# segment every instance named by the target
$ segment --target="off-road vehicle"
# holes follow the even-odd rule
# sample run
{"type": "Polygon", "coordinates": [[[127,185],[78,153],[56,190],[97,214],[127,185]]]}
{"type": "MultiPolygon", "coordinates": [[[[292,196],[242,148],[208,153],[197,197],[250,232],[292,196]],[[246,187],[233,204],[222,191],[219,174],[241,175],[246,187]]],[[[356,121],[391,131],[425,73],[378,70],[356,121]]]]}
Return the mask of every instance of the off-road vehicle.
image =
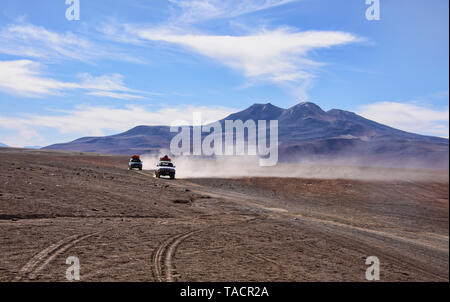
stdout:
{"type": "Polygon", "coordinates": [[[168,156],[164,156],[166,157],[161,158],[157,165],[155,172],[155,175],[158,179],[162,176],[168,176],[172,179],[175,179],[176,170],[175,167],[168,156]]]}
{"type": "Polygon", "coordinates": [[[135,169],[142,170],[143,167],[143,163],[138,155],[135,155],[131,157],[129,163],[129,170],[135,169]]]}

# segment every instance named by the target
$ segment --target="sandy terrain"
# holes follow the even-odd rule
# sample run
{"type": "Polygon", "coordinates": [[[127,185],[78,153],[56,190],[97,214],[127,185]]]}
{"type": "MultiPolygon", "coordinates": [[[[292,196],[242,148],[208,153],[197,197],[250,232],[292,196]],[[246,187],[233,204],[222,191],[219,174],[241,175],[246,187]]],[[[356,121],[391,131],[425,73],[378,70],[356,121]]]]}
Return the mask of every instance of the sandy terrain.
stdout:
{"type": "Polygon", "coordinates": [[[366,257],[376,255],[381,261],[381,281],[449,281],[449,194],[448,172],[426,172],[427,177],[402,180],[367,180],[284,178],[271,177],[214,179],[206,178],[169,180],[153,178],[151,171],[127,171],[127,157],[46,151],[35,151],[0,148],[0,281],[65,281],[66,257],[77,256],[81,261],[81,281],[365,281],[366,257]]]}

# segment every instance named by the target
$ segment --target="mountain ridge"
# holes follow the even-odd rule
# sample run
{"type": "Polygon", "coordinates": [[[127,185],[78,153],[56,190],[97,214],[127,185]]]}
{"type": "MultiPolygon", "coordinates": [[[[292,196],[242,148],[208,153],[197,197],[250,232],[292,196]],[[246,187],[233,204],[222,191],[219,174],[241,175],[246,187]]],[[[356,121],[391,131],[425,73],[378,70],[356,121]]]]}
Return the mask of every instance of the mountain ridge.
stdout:
{"type": "MultiPolygon", "coordinates": [[[[360,159],[360,163],[379,163],[388,165],[406,163],[410,166],[437,168],[448,167],[448,139],[411,133],[390,127],[365,118],[349,111],[334,109],[327,111],[322,110],[318,105],[308,102],[303,102],[286,109],[280,108],[270,103],[260,104],[255,104],[241,111],[234,113],[219,121],[222,125],[225,120],[278,120],[279,126],[279,154],[282,161],[334,160],[340,158],[360,159]]],[[[43,148],[48,149],[120,154],[149,153],[158,153],[160,149],[168,149],[171,139],[177,134],[170,132],[170,126],[146,126],[140,125],[122,133],[103,137],[84,137],[68,143],[51,145],[43,148]]]]}

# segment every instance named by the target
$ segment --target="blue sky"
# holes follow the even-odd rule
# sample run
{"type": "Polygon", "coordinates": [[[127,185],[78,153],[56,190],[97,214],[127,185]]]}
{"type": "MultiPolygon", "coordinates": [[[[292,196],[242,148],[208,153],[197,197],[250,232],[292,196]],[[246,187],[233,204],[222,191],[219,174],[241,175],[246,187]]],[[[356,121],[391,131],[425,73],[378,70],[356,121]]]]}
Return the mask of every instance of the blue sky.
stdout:
{"type": "Polygon", "coordinates": [[[0,142],[13,146],[45,145],[73,140],[82,136],[105,135],[121,132],[137,125],[169,124],[173,120],[190,120],[194,111],[202,111],[204,119],[214,120],[257,103],[270,103],[286,108],[303,101],[313,101],[325,110],[336,108],[353,111],[373,120],[416,133],[448,137],[449,89],[448,0],[380,0],[380,21],[367,21],[366,16],[367,5],[364,0],[243,0],[239,1],[199,0],[80,0],[80,21],[67,21],[65,0],[1,0],[0,8],[0,142]]]}

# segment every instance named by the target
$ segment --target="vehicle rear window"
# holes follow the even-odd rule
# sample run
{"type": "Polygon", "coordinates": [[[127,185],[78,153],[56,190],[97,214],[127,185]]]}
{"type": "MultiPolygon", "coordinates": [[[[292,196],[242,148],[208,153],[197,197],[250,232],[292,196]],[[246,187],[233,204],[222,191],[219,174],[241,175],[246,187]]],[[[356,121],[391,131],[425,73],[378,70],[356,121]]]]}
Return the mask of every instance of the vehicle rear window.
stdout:
{"type": "Polygon", "coordinates": [[[141,160],[139,159],[132,159],[129,161],[134,162],[141,162],[141,160]]]}
{"type": "Polygon", "coordinates": [[[173,167],[173,164],[169,162],[160,162],[159,166],[160,164],[160,166],[173,167]]]}

